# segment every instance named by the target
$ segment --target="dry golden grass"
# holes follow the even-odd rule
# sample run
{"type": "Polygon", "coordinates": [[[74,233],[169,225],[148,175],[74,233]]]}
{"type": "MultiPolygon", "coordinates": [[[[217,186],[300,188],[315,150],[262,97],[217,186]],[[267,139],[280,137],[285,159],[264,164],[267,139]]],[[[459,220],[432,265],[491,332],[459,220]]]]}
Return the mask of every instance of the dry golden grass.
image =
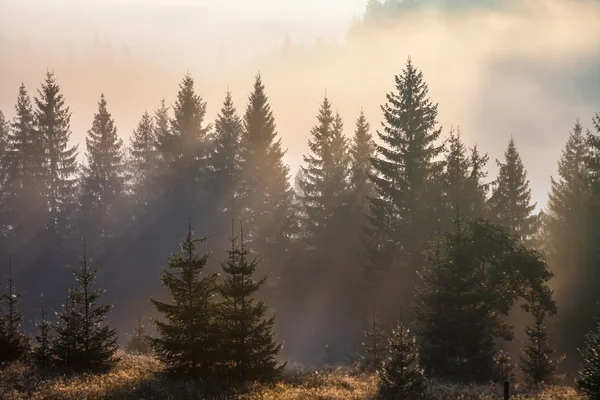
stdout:
{"type": "MultiPolygon", "coordinates": [[[[252,384],[242,392],[216,395],[213,389],[188,381],[172,381],[163,377],[160,363],[149,357],[126,355],[113,370],[105,374],[91,375],[63,375],[53,374],[19,363],[0,369],[0,399],[12,400],[37,399],[66,399],[171,399],[176,400],[195,399],[284,400],[342,400],[376,399],[376,377],[372,375],[351,374],[346,369],[336,369],[323,372],[313,371],[288,371],[281,382],[270,385],[252,384]]],[[[439,382],[430,382],[428,389],[428,400],[493,400],[501,398],[501,388],[497,385],[461,385],[439,382]]],[[[550,387],[538,393],[517,387],[512,400],[576,400],[580,399],[571,387],[550,387]]]]}

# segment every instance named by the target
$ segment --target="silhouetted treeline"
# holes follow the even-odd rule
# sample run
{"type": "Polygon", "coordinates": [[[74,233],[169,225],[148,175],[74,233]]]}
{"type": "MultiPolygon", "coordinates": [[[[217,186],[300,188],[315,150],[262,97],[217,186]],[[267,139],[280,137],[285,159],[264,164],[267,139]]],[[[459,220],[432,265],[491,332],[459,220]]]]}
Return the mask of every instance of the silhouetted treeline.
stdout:
{"type": "Polygon", "coordinates": [[[398,317],[402,306],[407,324],[415,320],[434,346],[438,332],[454,331],[466,347],[421,349],[428,372],[446,369],[466,379],[479,379],[474,372],[428,359],[425,353],[457,360],[479,351],[461,331],[471,316],[480,330],[477,339],[489,354],[479,363],[482,376],[491,376],[497,339],[512,340],[512,329],[504,318],[518,301],[543,305],[544,317],[556,311],[548,285],[553,273],[568,282],[571,293],[560,307],[559,320],[568,330],[558,331],[559,350],[579,366],[577,351],[591,325],[596,298],[599,232],[593,223],[600,209],[600,186],[597,180],[600,116],[594,117],[593,131],[586,134],[578,121],[568,139],[546,211],[536,214],[524,166],[514,139],[509,140],[496,180],[486,176],[487,155],[464,143],[457,128],[446,135],[437,120],[438,105],[430,99],[424,76],[409,59],[382,107],[383,121],[374,140],[372,129],[362,113],[352,123],[344,123],[328,97],[315,110],[315,124],[309,135],[309,150],[293,185],[262,77],[258,74],[243,114],[239,114],[228,92],[215,124],[206,120],[206,102],[196,90],[191,75],[183,78],[173,107],[164,104],[152,114],[145,111],[126,148],[110,111],[110,100],[101,95],[83,150],[70,145],[70,111],[53,74],[49,72],[33,102],[24,84],[19,88],[13,121],[0,114],[1,257],[13,259],[14,273],[26,293],[24,305],[28,314],[38,307],[38,293],[44,293],[45,310],[56,310],[70,282],[65,266],[73,263],[83,237],[88,243],[86,254],[100,267],[99,284],[108,288],[107,301],[115,302],[114,322],[131,332],[133,316],[150,295],[158,301],[167,294],[157,281],[164,256],[176,249],[181,226],[191,220],[207,235],[217,256],[206,260],[206,270],[214,273],[230,245],[228,225],[232,219],[243,221],[245,246],[262,257],[256,273],[270,278],[259,294],[277,311],[277,335],[284,341],[283,356],[314,364],[326,358],[340,364],[363,335],[362,321],[368,316],[380,319],[385,331],[398,317]],[[461,326],[445,325],[431,316],[435,310],[440,315],[455,315],[461,326]],[[442,302],[434,302],[427,293],[446,293],[442,302]],[[497,318],[480,320],[478,313],[493,313],[497,318]],[[466,297],[477,310],[463,310],[466,297]]]}

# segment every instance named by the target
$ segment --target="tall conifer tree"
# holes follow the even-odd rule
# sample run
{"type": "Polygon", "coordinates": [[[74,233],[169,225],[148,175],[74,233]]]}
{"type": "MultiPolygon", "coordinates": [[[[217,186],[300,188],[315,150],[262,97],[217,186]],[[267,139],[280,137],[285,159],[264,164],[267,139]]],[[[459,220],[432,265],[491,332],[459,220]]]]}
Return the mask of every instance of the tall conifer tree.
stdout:
{"type": "Polygon", "coordinates": [[[125,168],[123,152],[123,141],[118,137],[115,123],[107,107],[107,103],[102,93],[98,106],[98,111],[94,116],[92,127],[88,132],[86,140],[87,152],[86,151],[87,164],[84,168],[81,185],[82,192],[81,196],[82,230],[92,243],[97,240],[111,238],[115,234],[123,199],[125,187],[125,168]]]}
{"type": "Polygon", "coordinates": [[[349,153],[350,155],[350,188],[352,195],[351,205],[357,214],[361,216],[368,211],[368,196],[374,196],[374,187],[370,177],[373,171],[370,158],[374,155],[375,145],[370,131],[371,128],[362,110],[356,122],[356,126],[349,153]]]}
{"type": "Polygon", "coordinates": [[[289,168],[283,161],[284,151],[276,130],[275,120],[260,75],[257,75],[243,120],[244,127],[241,142],[241,172],[239,188],[240,201],[243,206],[241,219],[247,227],[247,240],[249,247],[264,257],[264,268],[271,271],[286,258],[291,236],[296,228],[293,209],[293,191],[290,184],[289,168]]]}
{"type": "MultiPolygon", "coordinates": [[[[580,121],[576,121],[572,131],[569,135],[558,164],[558,179],[551,178],[552,185],[548,200],[544,223],[547,242],[544,247],[551,267],[563,284],[564,289],[569,295],[564,298],[560,307],[562,312],[558,317],[560,321],[557,327],[565,342],[565,351],[574,352],[582,345],[581,336],[575,332],[586,331],[591,327],[591,321],[585,308],[588,300],[586,294],[587,280],[591,277],[585,272],[589,267],[589,237],[591,216],[590,211],[590,196],[587,184],[587,164],[589,149],[580,121]]],[[[578,363],[574,362],[572,366],[576,367],[578,363]]]]}
{"type": "Polygon", "coordinates": [[[21,84],[15,108],[16,114],[12,122],[8,140],[7,163],[8,170],[7,183],[5,188],[6,202],[4,207],[12,237],[16,239],[17,246],[30,243],[44,232],[47,219],[44,184],[45,160],[44,142],[35,128],[35,118],[30,97],[23,83],[21,84]]]}
{"type": "Polygon", "coordinates": [[[53,74],[48,72],[44,83],[38,92],[39,97],[35,99],[36,109],[35,113],[36,127],[45,148],[45,193],[48,209],[50,214],[48,223],[49,227],[54,234],[62,236],[69,234],[70,221],[76,206],[76,199],[77,145],[70,146],[71,129],[70,124],[71,114],[53,74]]]}
{"type": "Polygon", "coordinates": [[[9,160],[10,160],[8,144],[9,142],[10,124],[5,118],[4,113],[0,109],[0,190],[1,188],[0,197],[0,237],[4,237],[7,233],[8,223],[10,216],[7,202],[10,198],[8,193],[9,187],[8,177],[9,175],[10,165],[9,160]]]}
{"type": "Polygon", "coordinates": [[[181,243],[181,252],[170,256],[167,267],[163,272],[161,279],[162,283],[170,292],[173,302],[167,303],[151,298],[151,302],[165,320],[153,320],[159,337],[151,338],[150,342],[157,357],[167,366],[168,370],[176,374],[183,373],[196,378],[211,378],[219,361],[219,332],[217,328],[216,314],[217,306],[213,300],[217,292],[216,274],[204,275],[209,254],[199,255],[197,251],[197,242],[206,240],[193,238],[192,226],[188,226],[186,237],[181,243]]]}
{"type": "Polygon", "coordinates": [[[138,125],[130,139],[130,144],[129,175],[131,180],[132,190],[132,198],[136,213],[139,213],[148,207],[153,197],[153,189],[152,184],[157,176],[159,165],[158,160],[156,130],[152,117],[145,111],[138,125]]]}
{"type": "Polygon", "coordinates": [[[236,187],[239,179],[240,171],[240,143],[243,127],[242,122],[233,103],[232,94],[228,91],[222,107],[215,123],[214,142],[214,146],[211,153],[210,165],[211,169],[210,176],[210,185],[216,196],[217,206],[221,209],[226,209],[229,219],[239,218],[240,206],[237,199],[236,187]]]}
{"type": "Polygon", "coordinates": [[[511,233],[517,235],[520,239],[526,243],[531,239],[536,232],[538,224],[534,212],[536,204],[531,202],[531,190],[526,175],[525,169],[513,138],[511,138],[505,153],[505,163],[498,161],[499,173],[493,189],[492,195],[489,201],[492,220],[508,228],[511,233]]]}
{"type": "Polygon", "coordinates": [[[422,74],[409,59],[402,73],[395,77],[397,91],[387,94],[387,103],[382,108],[384,116],[383,131],[377,131],[382,145],[376,144],[377,154],[372,160],[375,172],[372,176],[376,189],[376,195],[370,198],[370,210],[367,228],[368,235],[367,248],[370,270],[375,271],[388,269],[392,274],[388,282],[403,282],[402,288],[397,286],[388,290],[404,293],[398,301],[407,302],[412,298],[416,272],[422,262],[422,252],[435,231],[435,206],[439,196],[433,181],[441,172],[442,163],[435,160],[444,148],[437,143],[442,129],[436,128],[437,106],[428,99],[428,88],[422,74]]]}

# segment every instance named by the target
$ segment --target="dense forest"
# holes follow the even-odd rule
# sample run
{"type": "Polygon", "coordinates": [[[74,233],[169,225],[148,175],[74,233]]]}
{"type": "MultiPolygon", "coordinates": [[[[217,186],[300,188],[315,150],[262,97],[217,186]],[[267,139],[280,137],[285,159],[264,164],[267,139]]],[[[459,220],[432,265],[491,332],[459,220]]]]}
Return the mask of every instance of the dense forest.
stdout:
{"type": "MultiPolygon", "coordinates": [[[[61,91],[59,74],[49,72],[35,93],[21,82],[11,120],[0,109],[0,260],[5,260],[0,313],[0,363],[28,355],[41,364],[85,370],[112,368],[120,344],[131,352],[154,353],[171,371],[208,379],[277,380],[287,360],[310,365],[357,365],[363,370],[380,372],[380,396],[391,399],[399,391],[417,398],[428,376],[461,382],[514,381],[517,371],[532,385],[556,382],[564,372],[572,379],[579,370],[578,386],[583,393],[598,397],[600,369],[597,357],[599,338],[600,230],[596,222],[600,216],[600,113],[573,119],[572,131],[564,133],[564,146],[545,206],[534,204],[517,141],[508,135],[503,153],[497,155],[498,176],[487,176],[490,156],[464,140],[459,129],[439,125],[437,103],[430,96],[426,77],[409,56],[405,64],[392,78],[376,125],[358,109],[355,120],[344,121],[327,95],[314,108],[314,126],[308,136],[309,149],[298,172],[290,172],[268,95],[268,76],[257,74],[242,112],[227,91],[216,121],[206,120],[206,103],[189,73],[181,79],[174,104],[141,112],[139,124],[126,142],[111,114],[111,99],[101,94],[82,149],[71,142],[71,106],[61,91]],[[563,295],[557,303],[553,281],[560,270],[563,295]]],[[[369,2],[365,24],[380,13],[389,16],[410,2],[369,2]]]]}

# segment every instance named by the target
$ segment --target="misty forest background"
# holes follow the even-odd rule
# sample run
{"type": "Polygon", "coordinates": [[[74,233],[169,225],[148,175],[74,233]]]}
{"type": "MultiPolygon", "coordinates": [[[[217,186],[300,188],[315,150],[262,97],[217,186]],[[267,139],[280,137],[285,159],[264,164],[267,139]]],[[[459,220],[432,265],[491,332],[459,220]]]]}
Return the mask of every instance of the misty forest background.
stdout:
{"type": "MultiPolygon", "coordinates": [[[[600,213],[600,115],[573,116],[573,128],[564,134],[564,146],[545,206],[532,202],[527,172],[519,154],[519,144],[507,133],[504,151],[489,156],[461,137],[459,128],[443,127],[438,123],[438,105],[428,92],[427,80],[418,67],[419,59],[409,60],[391,77],[389,94],[382,98],[380,121],[369,121],[359,109],[354,120],[343,120],[336,110],[336,99],[327,97],[314,107],[314,128],[305,134],[310,148],[299,171],[290,171],[269,100],[269,76],[257,75],[245,105],[234,104],[231,92],[224,95],[217,119],[210,122],[206,116],[207,102],[190,74],[181,79],[174,104],[163,101],[157,110],[140,111],[140,122],[125,142],[111,113],[111,99],[99,94],[98,108],[90,122],[84,147],[72,144],[70,114],[78,111],[61,92],[60,71],[50,72],[36,89],[28,81],[15,88],[15,109],[0,111],[0,259],[12,264],[12,277],[22,297],[25,330],[32,333],[42,299],[45,309],[58,310],[72,281],[70,268],[77,265],[85,237],[87,255],[100,270],[97,284],[107,290],[102,300],[115,304],[109,319],[119,330],[122,343],[134,328],[139,314],[145,322],[156,316],[147,298],[169,298],[159,279],[168,255],[178,250],[189,221],[197,235],[209,238],[200,248],[211,252],[207,272],[220,271],[232,232],[231,221],[243,222],[246,244],[262,260],[255,275],[269,278],[260,292],[275,318],[276,341],[284,343],[280,357],[306,364],[346,363],[364,339],[365,321],[376,316],[387,330],[402,316],[404,322],[424,321],[436,281],[432,276],[452,235],[491,234],[481,244],[490,255],[510,251],[514,258],[503,259],[487,274],[478,277],[488,283],[474,291],[463,288],[465,298],[485,303],[498,314],[494,346],[518,355],[523,346],[525,325],[533,323],[528,305],[540,303],[551,320],[551,338],[558,354],[567,355],[561,369],[574,373],[581,363],[579,351],[598,311],[600,275],[600,213]],[[561,270],[561,298],[552,300],[552,274],[561,270]],[[495,302],[481,297],[483,288],[499,296],[495,302]],[[497,176],[487,176],[490,159],[497,163],[497,176]],[[512,243],[496,225],[517,239],[512,243]]],[[[352,27],[347,40],[359,40],[377,25],[381,28],[418,3],[369,1],[364,20],[352,27]]],[[[471,285],[484,285],[472,277],[471,285]]],[[[453,304],[455,312],[465,305],[453,304]]]]}

